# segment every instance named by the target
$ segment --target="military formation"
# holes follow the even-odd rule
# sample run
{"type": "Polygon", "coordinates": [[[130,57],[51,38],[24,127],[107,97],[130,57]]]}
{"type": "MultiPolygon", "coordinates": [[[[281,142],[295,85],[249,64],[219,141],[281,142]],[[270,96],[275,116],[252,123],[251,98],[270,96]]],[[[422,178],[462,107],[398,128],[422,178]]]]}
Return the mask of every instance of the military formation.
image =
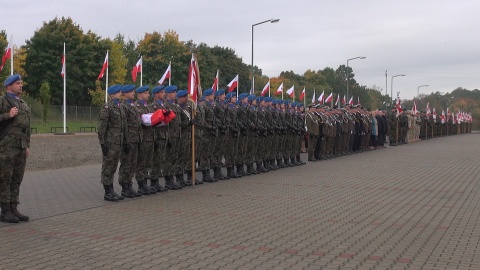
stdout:
{"type": "Polygon", "coordinates": [[[150,102],[150,90],[148,86],[143,86],[136,89],[133,85],[115,85],[108,88],[110,99],[104,106],[99,113],[98,136],[103,155],[101,179],[105,192],[104,199],[108,201],[115,201],[163,192],[169,190],[177,190],[189,186],[261,173],[287,167],[306,164],[300,157],[300,152],[306,131],[303,104],[246,94],[227,93],[223,90],[206,89],[197,104],[190,99],[186,90],[180,90],[175,86],[157,86],[151,89],[154,101],[150,102]],[[142,116],[154,113],[161,109],[163,117],[169,117],[168,123],[164,122],[152,126],[142,121],[142,116]],[[120,195],[114,190],[113,179],[120,161],[119,183],[122,188],[120,195]],[[196,171],[201,171],[202,179],[194,179],[196,171]],[[138,190],[133,189],[133,179],[137,180],[138,190]],[[165,178],[165,186],[160,184],[160,178],[165,178]],[[226,175],[223,171],[222,167],[226,167],[226,175]],[[137,100],[133,101],[136,94],[137,100]]]}

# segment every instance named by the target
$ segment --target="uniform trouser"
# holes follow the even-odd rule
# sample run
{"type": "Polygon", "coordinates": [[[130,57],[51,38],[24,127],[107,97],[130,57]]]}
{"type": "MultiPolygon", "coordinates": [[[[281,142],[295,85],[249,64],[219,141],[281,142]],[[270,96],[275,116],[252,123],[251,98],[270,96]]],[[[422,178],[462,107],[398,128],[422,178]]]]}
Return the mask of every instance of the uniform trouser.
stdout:
{"type": "MultiPolygon", "coordinates": [[[[152,164],[150,172],[150,177],[153,178],[159,178],[165,176],[165,168],[166,140],[158,140],[154,143],[158,146],[154,147],[152,142],[152,148],[154,148],[154,150],[152,154],[152,164]]],[[[144,159],[148,157],[144,156],[143,157],[143,153],[144,152],[140,151],[139,152],[138,160],[144,162],[144,159]]],[[[143,171],[138,169],[137,174],[137,180],[140,180],[138,175],[138,171],[143,171]]],[[[143,173],[143,175],[148,175],[148,173],[143,173]]],[[[136,166],[140,167],[140,164],[136,166]]],[[[144,176],[142,179],[145,178],[144,176]]],[[[148,170],[145,171],[148,172],[148,170]]]]}
{"type": "Polygon", "coordinates": [[[225,166],[228,167],[232,167],[238,164],[239,163],[237,159],[238,155],[239,143],[238,145],[239,140],[238,138],[231,135],[227,138],[225,145],[225,155],[224,153],[225,161],[225,166]]]}
{"type": "Polygon", "coordinates": [[[216,137],[215,142],[212,146],[214,147],[212,154],[211,165],[213,167],[221,167],[222,165],[222,161],[225,151],[225,144],[227,139],[227,135],[223,134],[220,134],[216,137]]]}
{"type": "Polygon", "coordinates": [[[266,137],[262,136],[257,137],[257,144],[255,158],[255,162],[259,163],[264,161],[263,160],[266,158],[266,149],[267,151],[266,144],[266,137]]]}
{"type": "Polygon", "coordinates": [[[154,169],[157,161],[154,157],[154,141],[144,141],[139,144],[137,160],[137,164],[135,173],[135,177],[137,181],[143,181],[149,179],[151,175],[153,177],[151,178],[158,177],[154,169]]]}
{"type": "Polygon", "coordinates": [[[271,154],[270,157],[272,159],[277,159],[279,155],[279,151],[280,141],[282,135],[278,134],[273,134],[272,137],[271,144],[272,142],[271,147],[270,149],[273,150],[269,153],[271,154]]]}
{"type": "Polygon", "coordinates": [[[275,158],[274,147],[275,149],[275,144],[276,134],[269,134],[266,138],[265,142],[266,146],[266,150],[265,159],[271,159],[275,158]]]}
{"type": "Polygon", "coordinates": [[[121,149],[121,145],[117,144],[115,144],[107,143],[108,150],[108,154],[107,156],[103,156],[102,162],[101,177],[101,183],[104,185],[109,185],[113,184],[113,181],[114,175],[117,169],[120,157],[121,149]]]}
{"type": "Polygon", "coordinates": [[[199,164],[199,169],[204,170],[210,169],[211,163],[212,153],[212,149],[215,142],[216,136],[213,135],[209,133],[204,135],[200,144],[199,149],[200,147],[199,152],[202,153],[200,157],[199,164]]]}
{"type": "Polygon", "coordinates": [[[14,203],[19,204],[19,198],[20,186],[22,182],[24,174],[26,162],[26,149],[10,147],[8,148],[2,148],[0,154],[0,203],[14,203]]]}
{"type": "Polygon", "coordinates": [[[349,133],[342,133],[342,152],[346,152],[349,151],[349,133]]]}
{"type": "Polygon", "coordinates": [[[335,137],[334,146],[334,154],[337,155],[340,153],[342,139],[341,141],[341,134],[337,134],[335,137]]]}
{"type": "Polygon", "coordinates": [[[247,147],[246,159],[245,160],[246,164],[254,163],[255,162],[257,142],[258,141],[258,137],[257,135],[249,134],[248,138],[247,147]]]}
{"type": "Polygon", "coordinates": [[[182,142],[181,140],[179,155],[180,153],[179,163],[181,166],[180,170],[175,174],[181,174],[185,170],[191,170],[192,166],[192,139],[191,132],[182,132],[182,142]]]}
{"type": "Polygon", "coordinates": [[[318,137],[320,136],[314,135],[309,135],[308,148],[308,160],[315,160],[315,151],[317,143],[318,137]]]}
{"type": "Polygon", "coordinates": [[[165,174],[166,176],[170,176],[178,174],[182,171],[180,162],[179,158],[181,157],[180,152],[181,151],[180,146],[180,137],[171,137],[168,142],[167,145],[166,149],[165,154],[167,158],[165,160],[165,174]]]}
{"type": "Polygon", "coordinates": [[[353,152],[355,150],[354,148],[355,134],[353,130],[351,134],[349,134],[349,150],[353,152]]]}
{"type": "Polygon", "coordinates": [[[247,146],[248,138],[245,134],[241,134],[238,139],[238,148],[237,146],[238,155],[235,161],[236,161],[236,165],[238,164],[242,164],[246,163],[247,146]]]}
{"type": "Polygon", "coordinates": [[[130,152],[126,153],[123,151],[121,151],[120,161],[119,174],[119,182],[121,186],[124,183],[130,183],[135,174],[136,169],[137,165],[137,160],[139,148],[139,144],[140,143],[136,142],[135,143],[131,143],[132,148],[131,146],[130,152]]]}
{"type": "Polygon", "coordinates": [[[277,146],[276,157],[277,159],[281,159],[285,158],[284,155],[284,151],[286,140],[286,136],[288,135],[281,133],[283,134],[279,134],[277,146]]]}
{"type": "Polygon", "coordinates": [[[296,138],[296,146],[294,150],[296,156],[299,155],[300,155],[302,147],[303,137],[304,139],[304,134],[299,134],[296,138]]]}

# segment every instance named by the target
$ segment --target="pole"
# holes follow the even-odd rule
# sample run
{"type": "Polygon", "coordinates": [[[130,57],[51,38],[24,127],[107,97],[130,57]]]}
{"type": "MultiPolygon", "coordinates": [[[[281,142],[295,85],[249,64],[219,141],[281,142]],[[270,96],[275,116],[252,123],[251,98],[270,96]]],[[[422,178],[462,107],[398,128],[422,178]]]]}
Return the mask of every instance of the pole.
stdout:
{"type": "Polygon", "coordinates": [[[347,90],[347,99],[349,95],[349,83],[348,85],[349,77],[349,68],[348,63],[350,59],[348,60],[347,61],[347,78],[346,82],[347,90]]]}
{"type": "Polygon", "coordinates": [[[15,74],[14,73],[14,64],[13,66],[14,60],[14,52],[13,39],[13,35],[11,35],[10,43],[11,45],[11,59],[10,63],[11,67],[11,75],[15,74]]]}
{"type": "MultiPolygon", "coordinates": [[[[196,181],[195,172],[195,163],[196,165],[195,158],[195,125],[192,125],[191,127],[192,131],[191,132],[192,136],[191,140],[192,164],[191,170],[192,176],[192,187],[194,190],[195,186],[195,179],[196,181]]],[[[192,120],[194,120],[196,111],[196,104],[194,103],[192,107],[192,120]]]]}
{"type": "MultiPolygon", "coordinates": [[[[252,45],[251,56],[251,63],[252,77],[252,81],[251,85],[250,94],[254,94],[254,68],[253,64],[254,54],[254,28],[255,24],[253,25],[252,26],[252,32],[251,30],[252,38],[252,42],[251,47],[252,45]]],[[[238,92],[237,95],[238,97],[238,92]]]]}
{"type": "Polygon", "coordinates": [[[387,73],[387,69],[385,72],[386,81],[385,92],[385,102],[384,100],[385,104],[385,110],[389,109],[387,107],[388,102],[387,104],[386,100],[387,94],[388,82],[387,73]]]}
{"type": "Polygon", "coordinates": [[[63,85],[64,83],[63,92],[63,108],[64,112],[63,119],[63,130],[65,134],[66,132],[66,79],[67,75],[66,68],[66,46],[64,41],[64,48],[63,52],[64,60],[64,64],[65,70],[64,68],[63,85]]]}
{"type": "Polygon", "coordinates": [[[143,86],[143,56],[141,56],[141,62],[140,60],[141,64],[141,76],[140,87],[143,86]]]}
{"type": "MultiPolygon", "coordinates": [[[[170,87],[171,83],[171,72],[172,74],[171,69],[171,62],[172,64],[171,59],[169,65],[170,69],[169,84],[170,87]]],[[[142,64],[142,71],[143,69],[143,62],[142,64]]]]}
{"type": "MultiPolygon", "coordinates": [[[[106,83],[105,98],[105,103],[109,102],[108,101],[108,93],[107,95],[108,87],[109,69],[108,62],[107,63],[106,74],[106,83]]],[[[108,55],[109,51],[107,49],[107,61],[108,61],[109,61],[108,59],[108,55]]]]}

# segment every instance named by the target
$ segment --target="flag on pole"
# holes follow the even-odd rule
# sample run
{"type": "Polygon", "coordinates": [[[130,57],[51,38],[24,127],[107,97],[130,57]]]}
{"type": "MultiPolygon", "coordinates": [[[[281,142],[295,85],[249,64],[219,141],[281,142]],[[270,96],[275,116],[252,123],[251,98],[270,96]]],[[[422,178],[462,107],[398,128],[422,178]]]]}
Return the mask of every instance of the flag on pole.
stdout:
{"type": "Polygon", "coordinates": [[[167,69],[161,78],[158,82],[158,84],[162,85],[167,78],[168,80],[171,76],[171,64],[169,64],[169,67],[168,65],[167,69]]]}
{"type": "Polygon", "coordinates": [[[191,63],[189,68],[188,83],[188,91],[190,95],[194,102],[197,102],[198,94],[201,90],[200,81],[199,69],[198,65],[197,60],[194,54],[192,53],[191,63]]]}
{"type": "Polygon", "coordinates": [[[402,110],[400,98],[398,96],[396,103],[396,105],[397,115],[401,113],[403,110],[402,110]]]}
{"type": "Polygon", "coordinates": [[[62,63],[61,75],[62,79],[65,75],[66,70],[65,59],[65,54],[62,55],[62,61],[61,59],[62,63]]]}
{"type": "Polygon", "coordinates": [[[227,85],[228,87],[228,92],[232,92],[234,89],[238,89],[238,85],[239,75],[237,74],[231,82],[227,85]]]}
{"type": "Polygon", "coordinates": [[[430,107],[428,102],[427,101],[426,110],[426,115],[429,116],[431,115],[430,107]]]}
{"type": "Polygon", "coordinates": [[[294,98],[295,93],[294,92],[294,85],[291,85],[293,86],[289,88],[286,92],[290,97],[294,98]]]}
{"type": "Polygon", "coordinates": [[[133,68],[131,72],[132,78],[133,81],[136,82],[137,74],[140,72],[142,72],[142,56],[137,62],[135,66],[133,68]]]}
{"type": "Polygon", "coordinates": [[[108,67],[108,52],[107,50],[106,56],[104,61],[103,66],[97,78],[97,80],[99,80],[103,78],[106,70],[108,67]]]}
{"type": "Polygon", "coordinates": [[[357,100],[357,105],[361,105],[360,100],[358,95],[357,100]]]}
{"type": "Polygon", "coordinates": [[[266,84],[262,90],[261,95],[261,96],[265,96],[268,92],[269,94],[270,88],[270,79],[266,84]]]}
{"type": "Polygon", "coordinates": [[[219,71],[218,69],[215,77],[214,82],[211,88],[215,91],[219,90],[218,89],[219,77],[219,71]]]}
{"type": "Polygon", "coordinates": [[[329,97],[328,95],[324,102],[327,103],[331,102],[333,98],[333,93],[330,93],[329,97]]]}
{"type": "Polygon", "coordinates": [[[353,106],[354,105],[353,96],[352,96],[349,101],[348,104],[353,106]]]}
{"type": "Polygon", "coordinates": [[[302,91],[300,96],[299,99],[301,101],[303,101],[305,96],[305,86],[303,90],[304,91],[302,91]]]}
{"type": "Polygon", "coordinates": [[[7,59],[11,59],[12,57],[12,51],[10,43],[9,43],[2,57],[2,59],[0,67],[0,72],[2,71],[6,63],[7,59]]]}
{"type": "Polygon", "coordinates": [[[345,105],[346,103],[346,96],[345,94],[342,100],[342,105],[345,105]]]}
{"type": "Polygon", "coordinates": [[[337,95],[337,100],[336,98],[335,106],[339,107],[340,103],[340,95],[337,95]]]}
{"type": "Polygon", "coordinates": [[[433,115],[433,119],[436,120],[437,114],[435,108],[434,106],[432,114],[433,115]]]}
{"type": "Polygon", "coordinates": [[[316,100],[315,95],[316,97],[315,93],[315,89],[314,87],[314,92],[312,98],[312,102],[310,103],[315,104],[316,100]]]}
{"type": "Polygon", "coordinates": [[[415,116],[417,114],[417,110],[416,101],[414,99],[413,103],[412,112],[415,116]]]}
{"type": "Polygon", "coordinates": [[[275,93],[275,95],[278,95],[283,94],[283,81],[281,84],[277,89],[275,93]]]}
{"type": "Polygon", "coordinates": [[[322,105],[324,102],[324,91],[321,92],[323,93],[319,96],[318,100],[322,105]]]}

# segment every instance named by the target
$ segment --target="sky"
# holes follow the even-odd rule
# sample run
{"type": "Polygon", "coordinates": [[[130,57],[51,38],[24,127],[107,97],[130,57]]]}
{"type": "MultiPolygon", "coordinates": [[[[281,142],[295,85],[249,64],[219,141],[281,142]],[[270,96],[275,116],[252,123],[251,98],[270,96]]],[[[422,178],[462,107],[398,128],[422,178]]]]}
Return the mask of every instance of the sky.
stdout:
{"type": "Polygon", "coordinates": [[[192,40],[198,44],[203,42],[211,46],[217,45],[234,49],[246,64],[250,64],[252,51],[252,25],[270,19],[280,19],[279,23],[265,23],[254,27],[254,64],[260,67],[265,75],[273,77],[290,70],[302,75],[307,69],[318,70],[328,67],[337,68],[351,58],[362,56],[367,58],[348,61],[358,83],[370,87],[377,87],[384,93],[393,91],[395,97],[399,91],[402,99],[415,98],[419,85],[429,85],[420,88],[421,95],[438,91],[445,93],[461,87],[471,90],[480,88],[480,25],[477,18],[480,11],[480,0],[426,0],[418,1],[362,0],[299,0],[295,1],[253,0],[230,1],[226,0],[137,0],[133,1],[119,0],[75,0],[51,0],[47,1],[15,0],[2,3],[2,15],[0,19],[0,29],[7,30],[8,38],[12,35],[14,44],[23,45],[43,23],[58,17],[70,17],[85,31],[91,30],[101,36],[113,38],[118,32],[135,41],[141,40],[145,33],[175,30],[183,41],[192,40]],[[404,74],[393,79],[393,90],[391,76],[404,74]]]}

